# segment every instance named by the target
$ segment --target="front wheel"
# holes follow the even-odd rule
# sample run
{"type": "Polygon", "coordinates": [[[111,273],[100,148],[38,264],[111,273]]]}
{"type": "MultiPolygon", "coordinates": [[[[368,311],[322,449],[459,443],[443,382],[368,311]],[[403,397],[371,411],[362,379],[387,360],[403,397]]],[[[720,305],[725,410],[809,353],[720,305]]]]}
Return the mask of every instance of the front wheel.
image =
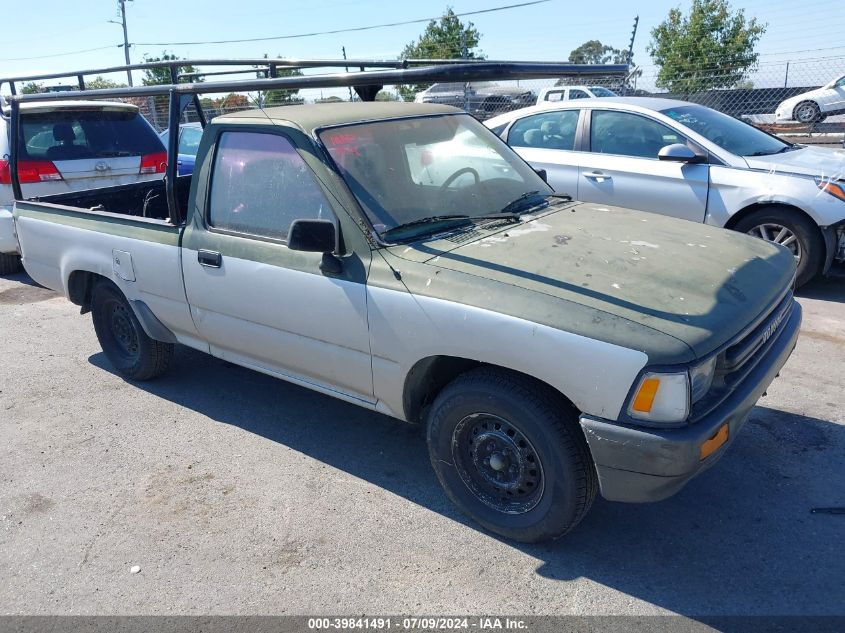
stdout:
{"type": "Polygon", "coordinates": [[[819,273],[824,262],[825,244],[817,226],[804,216],[790,210],[772,207],[760,209],[741,219],[733,228],[738,231],[787,247],[793,254],[797,263],[796,286],[804,285],[819,273]]]}
{"type": "Polygon", "coordinates": [[[563,402],[527,378],[492,368],[480,368],[459,376],[438,395],[429,413],[427,440],[432,465],[445,492],[460,509],[491,532],[522,542],[537,542],[562,536],[576,526],[587,513],[595,497],[598,485],[594,465],[575,413],[563,402]]]}
{"type": "Polygon", "coordinates": [[[91,309],[95,331],[103,351],[116,370],[127,379],[142,381],[154,378],[164,373],[169,368],[175,345],[154,340],[146,334],[128,302],[120,290],[112,282],[104,281],[95,286],[91,300],[91,309]]]}
{"type": "Polygon", "coordinates": [[[814,123],[819,121],[821,117],[819,106],[814,101],[807,101],[799,104],[794,108],[793,117],[796,121],[806,124],[814,123]]]}

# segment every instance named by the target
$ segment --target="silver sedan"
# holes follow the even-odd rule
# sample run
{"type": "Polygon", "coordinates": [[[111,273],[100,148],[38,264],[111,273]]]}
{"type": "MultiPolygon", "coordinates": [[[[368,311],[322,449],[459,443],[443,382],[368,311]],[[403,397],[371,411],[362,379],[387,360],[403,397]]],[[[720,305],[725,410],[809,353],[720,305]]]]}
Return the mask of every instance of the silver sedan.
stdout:
{"type": "Polygon", "coordinates": [[[845,151],[790,144],[734,118],[694,103],[654,98],[622,97],[580,100],[574,103],[549,103],[510,112],[484,122],[535,168],[546,170],[550,185],[583,201],[634,208],[746,232],[790,248],[798,261],[798,284],[805,283],[819,273],[826,273],[834,262],[845,263],[845,151]]]}

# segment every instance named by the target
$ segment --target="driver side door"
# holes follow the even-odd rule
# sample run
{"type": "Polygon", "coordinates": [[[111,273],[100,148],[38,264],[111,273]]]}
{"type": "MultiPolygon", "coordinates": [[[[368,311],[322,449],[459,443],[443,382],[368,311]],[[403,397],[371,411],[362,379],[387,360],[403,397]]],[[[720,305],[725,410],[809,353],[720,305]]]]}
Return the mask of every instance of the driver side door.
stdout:
{"type": "Polygon", "coordinates": [[[197,205],[183,238],[182,261],[185,289],[194,323],[213,355],[360,403],[374,403],[366,301],[366,273],[370,252],[355,252],[344,258],[342,273],[321,271],[322,254],[290,250],[287,244],[288,230],[294,219],[326,219],[338,222],[327,196],[290,137],[268,125],[247,128],[241,125],[219,130],[212,160],[204,160],[197,177],[197,205]]]}
{"type": "Polygon", "coordinates": [[[676,143],[685,143],[686,139],[677,131],[651,118],[631,112],[593,109],[589,114],[588,151],[579,154],[578,199],[582,201],[623,207],[662,214],[698,222],[704,222],[709,188],[709,165],[705,163],[681,163],[658,160],[658,152],[662,147],[676,143]]]}

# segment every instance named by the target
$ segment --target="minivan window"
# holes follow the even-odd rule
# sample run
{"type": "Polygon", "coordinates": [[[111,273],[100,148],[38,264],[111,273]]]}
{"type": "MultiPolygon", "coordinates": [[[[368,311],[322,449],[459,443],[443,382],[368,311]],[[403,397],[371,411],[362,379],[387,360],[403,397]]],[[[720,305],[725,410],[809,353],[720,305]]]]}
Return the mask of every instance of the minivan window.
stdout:
{"type": "Polygon", "coordinates": [[[108,158],[146,155],[165,151],[164,146],[152,128],[137,111],[92,109],[88,110],[58,110],[49,112],[25,113],[21,118],[21,143],[20,158],[27,159],[59,161],[66,160],[108,158]]]}
{"type": "Polygon", "coordinates": [[[296,219],[334,218],[330,206],[311,171],[288,139],[276,134],[245,132],[224,132],[218,142],[212,177],[208,219],[211,226],[223,230],[280,240],[286,240],[291,223],[296,219]]]}

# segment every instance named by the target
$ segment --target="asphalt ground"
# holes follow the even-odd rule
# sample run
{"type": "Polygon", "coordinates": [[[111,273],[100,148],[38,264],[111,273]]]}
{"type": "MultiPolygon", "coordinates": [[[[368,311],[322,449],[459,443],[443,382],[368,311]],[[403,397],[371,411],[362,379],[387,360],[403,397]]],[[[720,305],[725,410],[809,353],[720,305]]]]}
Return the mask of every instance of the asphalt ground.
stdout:
{"type": "Polygon", "coordinates": [[[584,522],[563,540],[529,547],[492,537],[461,516],[442,494],[428,461],[420,429],[183,348],[166,378],[132,385],[113,373],[96,340],[90,318],[67,301],[20,275],[0,280],[0,606],[3,614],[680,614],[699,618],[723,614],[845,615],[845,515],[813,509],[845,507],[845,281],[817,281],[801,293],[805,319],[797,350],[724,458],[670,500],[650,505],[625,505],[598,500],[584,522]]]}

